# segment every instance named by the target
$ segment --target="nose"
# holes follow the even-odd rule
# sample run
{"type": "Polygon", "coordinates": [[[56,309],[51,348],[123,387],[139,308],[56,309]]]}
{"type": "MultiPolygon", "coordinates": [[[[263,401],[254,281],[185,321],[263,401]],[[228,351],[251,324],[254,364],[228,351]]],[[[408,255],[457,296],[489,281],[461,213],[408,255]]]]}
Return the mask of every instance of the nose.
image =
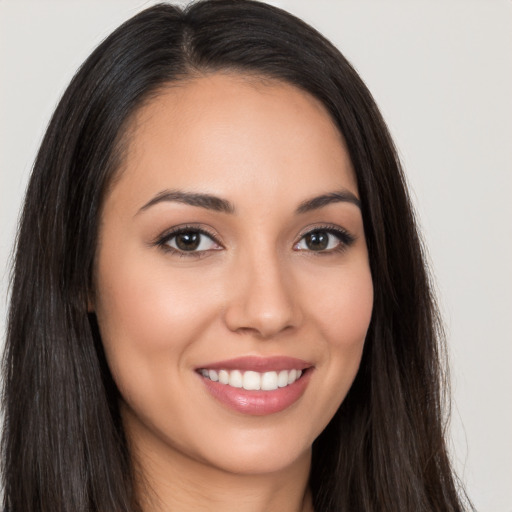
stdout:
{"type": "Polygon", "coordinates": [[[250,333],[262,339],[269,339],[284,331],[296,328],[301,324],[303,316],[299,303],[297,291],[293,285],[293,281],[286,269],[286,263],[280,262],[276,256],[263,257],[261,253],[254,256],[251,261],[246,260],[237,264],[233,271],[228,288],[229,299],[225,312],[225,322],[229,330],[240,333],[250,333]]]}

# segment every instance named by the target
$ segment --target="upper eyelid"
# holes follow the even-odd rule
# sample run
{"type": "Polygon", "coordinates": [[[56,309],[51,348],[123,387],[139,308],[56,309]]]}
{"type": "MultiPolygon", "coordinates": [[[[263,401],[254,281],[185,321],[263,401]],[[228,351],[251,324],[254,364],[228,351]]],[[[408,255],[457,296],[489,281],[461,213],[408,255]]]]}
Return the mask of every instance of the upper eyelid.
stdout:
{"type": "Polygon", "coordinates": [[[317,231],[325,231],[332,232],[337,233],[335,232],[341,233],[355,240],[356,236],[349,230],[340,226],[335,224],[331,224],[327,223],[328,224],[316,224],[308,226],[302,229],[298,236],[297,240],[301,239],[308,234],[317,231]]]}
{"type": "Polygon", "coordinates": [[[196,231],[204,235],[210,237],[216,244],[223,245],[218,234],[213,230],[209,228],[199,225],[184,224],[184,225],[175,226],[167,230],[162,233],[155,239],[153,243],[158,244],[162,244],[167,242],[174,237],[184,232],[191,231],[196,231]]]}

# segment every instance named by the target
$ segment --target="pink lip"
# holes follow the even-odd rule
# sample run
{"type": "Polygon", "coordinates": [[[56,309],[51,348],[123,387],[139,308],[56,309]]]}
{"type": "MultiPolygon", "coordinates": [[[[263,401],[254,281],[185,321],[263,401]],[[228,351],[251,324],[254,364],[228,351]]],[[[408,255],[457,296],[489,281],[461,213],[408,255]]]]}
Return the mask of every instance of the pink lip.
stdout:
{"type": "Polygon", "coordinates": [[[312,364],[300,359],[284,356],[263,357],[259,356],[245,356],[237,358],[223,361],[209,363],[197,367],[197,370],[201,369],[228,370],[254,371],[261,372],[272,371],[289,370],[294,369],[303,370],[313,366],[312,364]]]}
{"type": "Polygon", "coordinates": [[[198,374],[209,393],[221,403],[231,409],[244,414],[259,416],[273,414],[285,410],[299,400],[304,393],[310,380],[313,369],[312,364],[299,359],[282,356],[265,358],[249,356],[203,365],[198,370],[202,368],[218,370],[223,369],[227,370],[256,371],[260,372],[296,369],[304,370],[302,376],[292,384],[285,387],[270,391],[264,391],[246,390],[242,388],[236,388],[228,385],[213,381],[198,374]]]}

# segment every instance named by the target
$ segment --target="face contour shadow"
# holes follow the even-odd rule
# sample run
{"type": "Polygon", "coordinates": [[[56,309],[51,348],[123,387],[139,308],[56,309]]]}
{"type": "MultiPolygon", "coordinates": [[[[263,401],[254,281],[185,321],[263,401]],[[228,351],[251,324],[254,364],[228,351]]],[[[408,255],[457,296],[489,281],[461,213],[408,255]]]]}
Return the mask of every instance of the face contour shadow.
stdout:
{"type": "Polygon", "coordinates": [[[357,372],[372,311],[373,289],[355,176],[342,138],[320,102],[291,85],[230,74],[212,74],[171,86],[136,113],[124,165],[103,206],[93,308],[96,313],[109,367],[122,397],[121,410],[126,432],[140,459],[162,466],[196,465],[239,474],[266,474],[309,463],[310,447],[343,401],[357,372]],[[243,387],[265,386],[268,390],[247,390],[243,387]]]}

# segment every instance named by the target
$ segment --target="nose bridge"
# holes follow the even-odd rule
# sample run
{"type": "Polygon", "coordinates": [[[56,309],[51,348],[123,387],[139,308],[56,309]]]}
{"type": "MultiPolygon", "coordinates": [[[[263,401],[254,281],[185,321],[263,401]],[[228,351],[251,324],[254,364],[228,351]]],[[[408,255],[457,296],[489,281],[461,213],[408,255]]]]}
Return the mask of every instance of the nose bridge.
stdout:
{"type": "Polygon", "coordinates": [[[260,246],[258,250],[244,251],[237,256],[233,270],[230,299],[226,312],[226,323],[231,330],[238,331],[251,331],[265,338],[273,336],[288,328],[297,326],[301,318],[293,287],[293,280],[287,265],[280,256],[275,248],[268,246],[264,248],[260,246]]]}

